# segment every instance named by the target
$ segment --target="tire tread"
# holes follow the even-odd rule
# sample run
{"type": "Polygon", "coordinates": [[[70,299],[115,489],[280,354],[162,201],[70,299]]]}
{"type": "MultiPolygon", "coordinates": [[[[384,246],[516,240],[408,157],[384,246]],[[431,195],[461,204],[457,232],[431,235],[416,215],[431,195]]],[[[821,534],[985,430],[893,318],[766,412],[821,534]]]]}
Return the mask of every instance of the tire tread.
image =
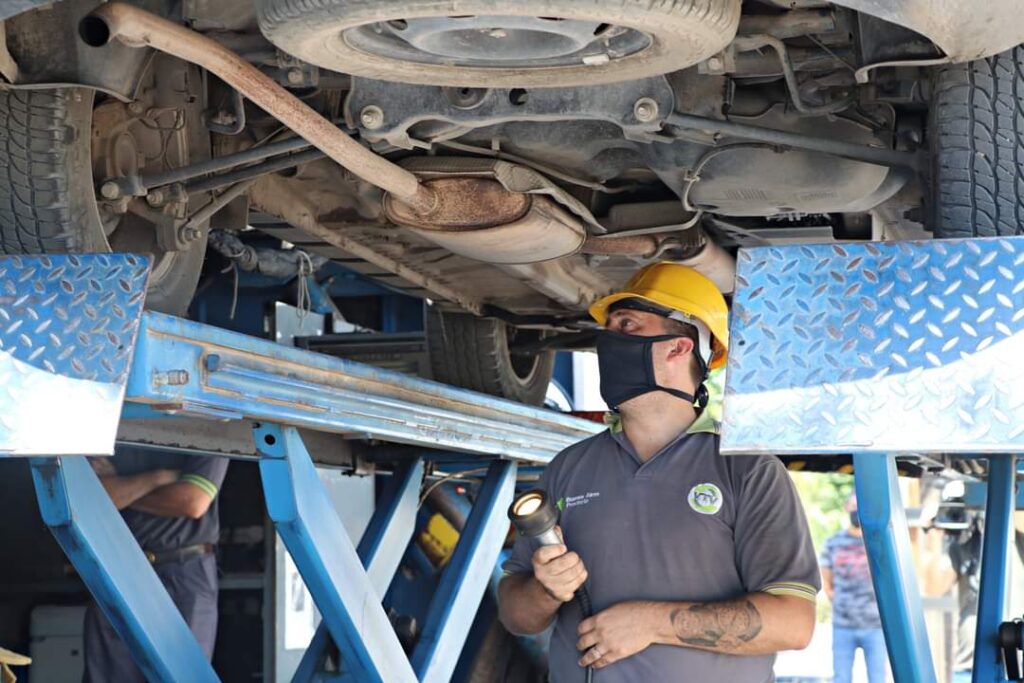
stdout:
{"type": "Polygon", "coordinates": [[[931,143],[933,150],[933,227],[936,237],[979,237],[1022,234],[1022,203],[1024,199],[1024,155],[1021,148],[1024,143],[1024,104],[1019,100],[1024,91],[1024,49],[1019,47],[983,60],[943,67],[936,73],[932,117],[931,143]]]}
{"type": "Polygon", "coordinates": [[[0,253],[54,253],[81,250],[82,242],[73,227],[74,209],[70,192],[68,137],[74,135],[70,120],[73,91],[66,89],[48,90],[0,90],[0,253]]]}
{"type": "Polygon", "coordinates": [[[426,313],[426,339],[431,370],[435,380],[448,384],[535,405],[543,402],[553,369],[554,357],[550,352],[539,356],[539,364],[531,381],[525,384],[517,378],[508,355],[505,324],[498,320],[477,318],[469,314],[445,313],[429,308],[426,313]]]}

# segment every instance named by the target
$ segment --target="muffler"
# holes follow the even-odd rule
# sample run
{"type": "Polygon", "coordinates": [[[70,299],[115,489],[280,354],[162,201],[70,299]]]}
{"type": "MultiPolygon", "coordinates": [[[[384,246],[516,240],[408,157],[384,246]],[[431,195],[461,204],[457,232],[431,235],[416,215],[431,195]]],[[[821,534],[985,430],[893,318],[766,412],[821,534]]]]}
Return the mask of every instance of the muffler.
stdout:
{"type": "Polygon", "coordinates": [[[388,219],[457,254],[480,261],[497,264],[531,264],[563,257],[579,252],[588,235],[581,221],[548,197],[509,191],[495,180],[469,177],[449,177],[428,180],[423,183],[437,199],[431,211],[417,213],[401,202],[385,198],[384,209],[388,219]]]}
{"type": "Polygon", "coordinates": [[[605,231],[579,202],[532,170],[496,161],[490,175],[480,169],[461,175],[422,178],[370,151],[237,54],[213,40],[180,25],[132,5],[114,2],[102,5],[80,22],[80,35],[88,45],[99,46],[115,39],[133,47],[150,47],[205,68],[355,175],[386,191],[385,209],[389,218],[457,254],[495,264],[531,264],[561,258],[581,251],[641,256],[658,252],[658,239],[603,238],[598,246],[589,234],[605,231]]]}

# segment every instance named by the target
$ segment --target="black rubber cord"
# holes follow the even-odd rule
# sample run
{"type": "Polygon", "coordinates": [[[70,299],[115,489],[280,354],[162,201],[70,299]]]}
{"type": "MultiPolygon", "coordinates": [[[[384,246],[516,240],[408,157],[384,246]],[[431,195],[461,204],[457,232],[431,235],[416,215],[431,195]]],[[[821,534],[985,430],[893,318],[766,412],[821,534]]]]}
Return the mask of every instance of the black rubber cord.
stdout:
{"type": "MultiPolygon", "coordinates": [[[[586,619],[594,615],[589,595],[585,586],[580,586],[575,592],[575,597],[582,613],[582,618],[586,619]]],[[[592,683],[593,679],[593,666],[588,666],[586,672],[586,683],[592,683]]]]}

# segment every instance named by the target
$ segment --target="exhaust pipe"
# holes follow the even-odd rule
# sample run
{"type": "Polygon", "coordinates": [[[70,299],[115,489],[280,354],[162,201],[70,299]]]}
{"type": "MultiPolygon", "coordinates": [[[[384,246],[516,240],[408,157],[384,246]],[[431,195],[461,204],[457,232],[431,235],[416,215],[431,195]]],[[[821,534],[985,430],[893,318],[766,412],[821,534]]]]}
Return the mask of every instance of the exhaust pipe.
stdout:
{"type": "MultiPolygon", "coordinates": [[[[362,179],[386,191],[390,196],[412,209],[413,215],[406,215],[401,222],[421,228],[452,229],[434,213],[451,213],[453,201],[442,201],[437,192],[421,183],[413,173],[368,150],[259,70],[219,43],[182,26],[134,6],[115,2],[102,5],[82,20],[79,27],[81,38],[95,48],[115,39],[131,47],[149,47],[198,65],[217,76],[262,109],[276,118],[330,158],[362,179]],[[421,223],[438,223],[432,227],[421,223]]],[[[543,255],[542,261],[578,250],[589,254],[629,255],[652,258],[661,251],[661,241],[653,236],[629,236],[584,239],[581,228],[577,226],[566,242],[576,245],[558,245],[556,253],[543,255]]],[[[710,241],[705,249],[686,263],[707,274],[722,287],[732,288],[730,273],[734,275],[734,264],[730,270],[731,258],[710,241]]],[[[544,223],[550,228],[576,221],[556,220],[544,223]]],[[[509,202],[524,196],[505,191],[509,202]]],[[[398,206],[391,206],[392,211],[404,213],[398,206]]],[[[460,225],[458,231],[472,226],[460,225]]]]}
{"type": "Polygon", "coordinates": [[[592,236],[585,241],[580,250],[583,254],[614,256],[630,256],[648,259],[655,257],[661,250],[661,240],[654,236],[649,235],[627,236],[616,236],[612,235],[592,236]]]}
{"type": "Polygon", "coordinates": [[[736,274],[736,259],[710,238],[706,238],[705,244],[698,253],[691,257],[675,262],[692,268],[706,277],[716,285],[723,295],[728,296],[734,293],[736,274]]]}
{"type": "Polygon", "coordinates": [[[276,118],[336,162],[364,180],[383,189],[418,212],[425,213],[433,209],[436,199],[433,193],[421,185],[415,175],[366,149],[330,122],[238,55],[209,38],[149,12],[130,5],[115,2],[102,5],[82,20],[79,28],[82,39],[89,45],[100,46],[114,39],[133,47],[149,47],[198,65],[217,76],[262,109],[276,118]]]}
{"type": "MultiPolygon", "coordinates": [[[[731,295],[735,288],[735,279],[736,263],[734,258],[720,246],[705,235],[704,243],[694,255],[672,262],[692,268],[712,281],[725,296],[731,295]]],[[[663,250],[663,239],[653,235],[613,236],[589,237],[583,244],[580,251],[586,254],[632,256],[647,259],[657,258],[663,250]]]]}

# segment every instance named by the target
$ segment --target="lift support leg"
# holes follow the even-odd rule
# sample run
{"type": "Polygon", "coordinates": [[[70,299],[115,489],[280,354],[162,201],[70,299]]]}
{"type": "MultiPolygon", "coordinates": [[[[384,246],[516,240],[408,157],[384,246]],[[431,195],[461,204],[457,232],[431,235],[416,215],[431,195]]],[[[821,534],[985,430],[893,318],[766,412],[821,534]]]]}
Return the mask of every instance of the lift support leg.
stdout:
{"type": "Polygon", "coordinates": [[[1005,671],[998,642],[998,627],[1005,619],[1009,554],[1013,529],[1012,518],[1015,505],[1015,490],[1016,458],[1012,455],[991,455],[988,460],[989,467],[987,485],[986,512],[983,533],[983,545],[973,671],[973,680],[977,683],[1002,683],[1005,679],[1005,671]]]}
{"type": "Polygon", "coordinates": [[[184,681],[200,683],[218,680],[204,653],[85,457],[67,456],[59,458],[37,458],[32,460],[32,473],[42,517],[114,628],[134,654],[136,663],[150,681],[173,683],[184,681]]]}
{"type": "MultiPolygon", "coordinates": [[[[360,540],[357,553],[378,596],[382,599],[399,567],[402,557],[414,531],[420,490],[425,466],[420,458],[394,474],[382,493],[370,522],[360,540]]],[[[321,669],[331,641],[326,622],[321,621],[292,679],[293,683],[304,683],[315,680],[321,669]]]]}
{"type": "Polygon", "coordinates": [[[359,558],[321,486],[314,467],[296,429],[261,423],[254,430],[255,443],[262,457],[260,464],[268,511],[316,602],[331,637],[345,654],[344,665],[347,680],[383,682],[449,680],[487,584],[508,529],[505,511],[514,494],[516,467],[511,461],[493,461],[459,542],[429,608],[422,633],[410,665],[383,610],[378,587],[365,572],[359,558]]]}
{"type": "Polygon", "coordinates": [[[923,616],[923,610],[910,551],[908,528],[898,486],[896,465],[894,456],[875,453],[857,453],[853,456],[858,508],[874,586],[894,677],[900,683],[935,683],[936,677],[923,616]]]}
{"type": "Polygon", "coordinates": [[[261,456],[260,467],[268,513],[312,595],[334,640],[346,654],[345,665],[357,680],[378,683],[411,683],[417,679],[381,604],[380,599],[320,481],[312,461],[296,428],[261,423],[254,430],[255,442],[261,456]]]}
{"type": "Polygon", "coordinates": [[[432,598],[421,636],[412,656],[412,664],[420,681],[426,683],[447,683],[454,671],[481,599],[486,590],[509,528],[506,512],[513,499],[517,468],[516,463],[500,460],[492,462],[452,557],[432,598]]]}

